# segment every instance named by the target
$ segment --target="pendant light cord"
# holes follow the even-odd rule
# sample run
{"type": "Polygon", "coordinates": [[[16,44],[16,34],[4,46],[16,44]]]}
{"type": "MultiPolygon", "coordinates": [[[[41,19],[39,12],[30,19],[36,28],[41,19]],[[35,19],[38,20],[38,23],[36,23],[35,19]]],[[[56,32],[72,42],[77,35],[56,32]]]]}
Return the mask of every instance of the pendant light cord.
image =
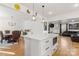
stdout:
{"type": "Polygon", "coordinates": [[[46,6],[42,5],[42,16],[44,16],[44,7],[46,6]]]}
{"type": "Polygon", "coordinates": [[[34,2],[33,4],[33,16],[34,14],[34,2]]]}

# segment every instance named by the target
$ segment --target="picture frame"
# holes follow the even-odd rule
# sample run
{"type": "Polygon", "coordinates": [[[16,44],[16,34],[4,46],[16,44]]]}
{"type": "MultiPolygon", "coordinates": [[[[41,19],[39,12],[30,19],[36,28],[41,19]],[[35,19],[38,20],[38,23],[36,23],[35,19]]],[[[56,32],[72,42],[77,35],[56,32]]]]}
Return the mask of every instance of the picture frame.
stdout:
{"type": "Polygon", "coordinates": [[[75,23],[73,24],[69,24],[69,29],[74,30],[79,30],[79,23],[75,23]]]}

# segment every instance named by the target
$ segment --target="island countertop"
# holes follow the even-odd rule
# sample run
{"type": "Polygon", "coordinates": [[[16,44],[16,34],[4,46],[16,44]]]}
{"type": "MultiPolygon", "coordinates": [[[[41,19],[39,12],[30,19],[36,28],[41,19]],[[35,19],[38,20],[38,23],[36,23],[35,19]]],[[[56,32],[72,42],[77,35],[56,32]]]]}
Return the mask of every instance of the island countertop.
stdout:
{"type": "Polygon", "coordinates": [[[38,40],[42,40],[47,38],[52,37],[58,36],[58,34],[32,34],[28,35],[24,35],[23,37],[34,39],[38,40]]]}

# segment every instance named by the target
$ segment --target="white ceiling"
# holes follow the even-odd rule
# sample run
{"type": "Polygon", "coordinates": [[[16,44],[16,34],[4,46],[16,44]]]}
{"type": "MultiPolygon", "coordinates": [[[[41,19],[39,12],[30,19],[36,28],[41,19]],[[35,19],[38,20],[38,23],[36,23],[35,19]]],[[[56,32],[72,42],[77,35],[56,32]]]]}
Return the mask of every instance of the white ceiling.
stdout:
{"type": "MultiPolygon", "coordinates": [[[[75,3],[34,3],[35,8],[34,8],[35,12],[37,12],[38,14],[45,17],[48,18],[48,20],[53,18],[53,17],[55,17],[55,16],[59,16],[67,13],[71,13],[76,11],[79,11],[79,5],[77,7],[74,7],[75,3]],[[44,9],[44,15],[42,15],[42,5],[45,5],[45,9],[44,9]],[[52,14],[50,15],[47,13],[52,12],[52,14]]],[[[27,15],[28,15],[28,13],[26,13],[27,8],[31,10],[31,13],[33,11],[33,3],[20,3],[22,6],[21,6],[22,8],[21,8],[23,10],[19,11],[19,13],[21,12],[21,13],[23,12],[24,13],[24,15],[27,14],[26,16],[29,18],[30,16],[33,16],[30,14],[29,17],[27,15]]],[[[1,5],[7,7],[7,6],[10,7],[9,9],[11,8],[11,9],[13,9],[15,12],[14,5],[15,3],[11,3],[10,5],[9,3],[6,4],[5,2],[4,4],[0,4],[1,7],[1,5]]],[[[71,22],[72,21],[72,19],[69,19],[65,21],[65,20],[62,20],[61,22],[65,23],[65,22],[71,22]],[[71,21],[68,20],[71,20],[71,21]]],[[[74,19],[75,21],[79,21],[79,20],[76,19],[74,19]]],[[[79,18],[78,18],[79,19],[79,18]]]]}
{"type": "MultiPolygon", "coordinates": [[[[34,8],[35,6],[34,10],[39,14],[42,15],[42,5],[45,5],[44,13],[43,17],[44,16],[47,18],[51,18],[55,16],[67,13],[79,10],[79,5],[78,7],[74,7],[74,3],[34,3],[34,8]],[[50,12],[52,12],[52,15],[47,14],[50,12]]],[[[22,5],[30,9],[31,10],[33,10],[33,3],[22,3],[22,5]]]]}

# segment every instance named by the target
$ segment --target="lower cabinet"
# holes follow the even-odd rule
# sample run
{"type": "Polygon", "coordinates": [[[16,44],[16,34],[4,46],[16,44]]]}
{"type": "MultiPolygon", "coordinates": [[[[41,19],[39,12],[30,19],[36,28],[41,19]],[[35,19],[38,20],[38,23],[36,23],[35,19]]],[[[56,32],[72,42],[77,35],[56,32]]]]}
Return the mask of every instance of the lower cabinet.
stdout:
{"type": "Polygon", "coordinates": [[[31,54],[31,45],[30,41],[32,41],[28,38],[24,37],[25,49],[24,48],[25,52],[25,56],[30,56],[31,54]]]}
{"type": "Polygon", "coordinates": [[[40,40],[33,39],[25,37],[24,36],[25,44],[25,55],[28,56],[51,56],[52,54],[52,46],[53,42],[52,44],[52,38],[51,37],[49,38],[44,39],[40,40]]]}

